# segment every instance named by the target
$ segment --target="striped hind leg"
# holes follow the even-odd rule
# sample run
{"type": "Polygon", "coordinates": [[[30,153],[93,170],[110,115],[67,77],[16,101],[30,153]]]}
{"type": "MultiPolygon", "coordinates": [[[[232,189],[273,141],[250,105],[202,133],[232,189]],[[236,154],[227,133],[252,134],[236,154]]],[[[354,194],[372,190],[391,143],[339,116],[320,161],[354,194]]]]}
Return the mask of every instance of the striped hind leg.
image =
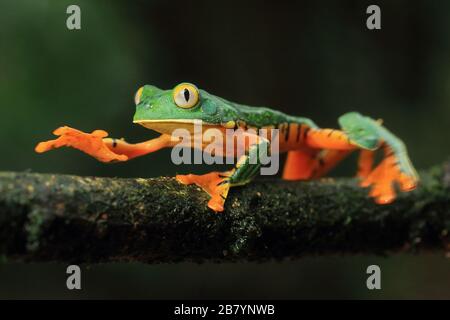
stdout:
{"type": "MultiPolygon", "coordinates": [[[[361,179],[361,185],[365,187],[371,187],[370,196],[374,198],[377,203],[382,204],[386,204],[391,202],[397,197],[393,186],[397,183],[402,191],[409,191],[414,189],[417,185],[418,181],[418,177],[410,161],[403,143],[386,129],[374,120],[368,118],[364,118],[352,129],[357,130],[359,125],[364,125],[368,133],[358,136],[352,134],[348,134],[344,131],[329,129],[310,129],[306,135],[305,141],[308,146],[312,148],[326,149],[326,151],[316,154],[316,161],[309,159],[310,165],[306,174],[308,178],[317,178],[329,171],[336,164],[352,151],[359,149],[361,153],[358,164],[358,175],[361,179]],[[372,170],[374,158],[374,151],[381,148],[384,152],[384,158],[376,168],[372,170]],[[321,158],[321,154],[326,155],[321,158]]],[[[288,173],[293,171],[293,169],[286,169],[288,173]]]]}
{"type": "Polygon", "coordinates": [[[399,161],[398,155],[393,151],[391,147],[384,143],[382,146],[384,157],[374,170],[372,170],[374,156],[375,152],[367,150],[362,150],[359,160],[359,166],[358,175],[361,180],[360,185],[363,187],[371,187],[370,196],[374,198],[377,203],[382,204],[388,204],[395,200],[396,196],[394,185],[397,183],[402,191],[410,191],[416,188],[418,179],[415,175],[409,175],[402,171],[399,161]]]}
{"type": "Polygon", "coordinates": [[[288,152],[287,158],[283,172],[283,179],[288,180],[304,180],[320,178],[326,174],[336,166],[340,162],[350,154],[352,150],[333,150],[327,149],[323,150],[315,149],[306,149],[302,150],[296,150],[288,152]]]}
{"type": "Polygon", "coordinates": [[[297,150],[289,151],[286,162],[283,174],[283,178],[287,180],[302,180],[318,178],[326,174],[348,155],[357,148],[350,140],[343,131],[330,129],[314,129],[310,128],[304,134],[304,142],[307,146],[297,150]]]}

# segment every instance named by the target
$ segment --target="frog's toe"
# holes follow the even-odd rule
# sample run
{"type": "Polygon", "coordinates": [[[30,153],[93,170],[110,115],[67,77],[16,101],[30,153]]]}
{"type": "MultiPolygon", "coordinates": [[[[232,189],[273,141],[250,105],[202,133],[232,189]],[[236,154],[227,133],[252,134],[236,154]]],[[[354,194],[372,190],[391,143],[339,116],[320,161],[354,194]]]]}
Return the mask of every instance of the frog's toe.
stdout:
{"type": "Polygon", "coordinates": [[[371,183],[368,179],[362,179],[361,181],[360,179],[359,185],[364,188],[368,187],[372,184],[371,183]]]}
{"type": "Polygon", "coordinates": [[[58,128],[53,131],[53,134],[57,136],[70,135],[74,136],[78,135],[83,134],[83,132],[79,130],[72,128],[68,126],[63,126],[58,128]]]}
{"type": "Polygon", "coordinates": [[[195,175],[189,174],[187,175],[176,175],[176,180],[181,183],[185,185],[189,185],[194,183],[193,180],[193,176],[195,175]]]}
{"type": "Polygon", "coordinates": [[[400,185],[401,190],[406,192],[409,191],[413,190],[417,187],[418,183],[418,181],[417,177],[408,175],[404,173],[401,173],[398,179],[398,181],[400,185]]]}
{"type": "Polygon", "coordinates": [[[229,176],[230,177],[232,172],[212,172],[207,174],[201,175],[187,174],[189,175],[177,175],[176,178],[179,182],[186,185],[195,184],[201,188],[211,196],[211,198],[208,203],[208,207],[217,212],[222,212],[224,209],[224,204],[227,197],[230,186],[229,176]]]}
{"type": "Polygon", "coordinates": [[[374,197],[375,202],[379,204],[387,204],[391,203],[395,200],[396,196],[393,186],[391,182],[386,182],[382,183],[379,183],[375,184],[369,194],[373,199],[374,197]]]}
{"type": "Polygon", "coordinates": [[[54,149],[60,148],[64,146],[72,146],[75,140],[73,136],[62,134],[61,136],[56,139],[43,142],[41,142],[35,147],[35,151],[38,153],[44,153],[54,149]]]}
{"type": "Polygon", "coordinates": [[[208,203],[208,207],[214,211],[217,212],[222,212],[224,211],[224,207],[225,199],[221,199],[221,198],[216,196],[212,196],[208,203]]]}
{"type": "Polygon", "coordinates": [[[109,133],[103,130],[96,130],[92,132],[91,135],[96,137],[103,138],[101,139],[108,137],[109,133]]]}
{"type": "Polygon", "coordinates": [[[396,196],[395,194],[384,194],[374,198],[376,203],[379,204],[384,205],[392,203],[395,200],[396,196]]]}
{"type": "Polygon", "coordinates": [[[55,140],[49,140],[51,141],[41,142],[35,147],[35,151],[38,153],[44,153],[54,148],[55,142],[55,140]]]}

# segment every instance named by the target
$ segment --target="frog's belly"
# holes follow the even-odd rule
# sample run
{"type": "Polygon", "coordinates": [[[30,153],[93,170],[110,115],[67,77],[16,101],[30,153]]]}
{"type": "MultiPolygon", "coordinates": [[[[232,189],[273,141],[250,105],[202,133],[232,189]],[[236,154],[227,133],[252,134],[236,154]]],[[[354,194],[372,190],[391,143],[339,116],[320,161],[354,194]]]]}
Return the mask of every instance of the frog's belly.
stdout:
{"type": "Polygon", "coordinates": [[[292,150],[310,149],[305,143],[306,135],[309,129],[308,127],[298,124],[290,124],[289,128],[285,127],[280,127],[277,131],[273,131],[273,128],[263,128],[265,131],[250,128],[242,129],[239,131],[232,131],[234,130],[225,131],[223,127],[211,128],[206,129],[203,133],[191,136],[191,145],[187,144],[184,146],[188,147],[190,146],[218,156],[233,157],[238,158],[245,153],[249,146],[258,142],[259,137],[267,139],[271,142],[271,153],[283,153],[292,150]],[[214,131],[207,129],[214,129],[214,131]],[[216,131],[217,135],[214,134],[216,131]]]}
{"type": "Polygon", "coordinates": [[[160,121],[142,121],[137,123],[162,134],[167,134],[172,136],[174,141],[179,140],[178,146],[200,149],[204,151],[218,156],[235,157],[245,154],[245,150],[252,144],[257,142],[257,136],[265,138],[272,142],[272,152],[282,153],[291,150],[296,150],[305,148],[305,140],[306,134],[309,129],[307,126],[295,123],[278,125],[275,132],[273,127],[268,127],[260,129],[243,127],[233,130],[227,129],[220,125],[206,124],[199,121],[194,121],[188,122],[184,120],[177,121],[173,120],[162,120],[160,121]],[[278,146],[275,145],[274,138],[278,142],[278,146]]]}

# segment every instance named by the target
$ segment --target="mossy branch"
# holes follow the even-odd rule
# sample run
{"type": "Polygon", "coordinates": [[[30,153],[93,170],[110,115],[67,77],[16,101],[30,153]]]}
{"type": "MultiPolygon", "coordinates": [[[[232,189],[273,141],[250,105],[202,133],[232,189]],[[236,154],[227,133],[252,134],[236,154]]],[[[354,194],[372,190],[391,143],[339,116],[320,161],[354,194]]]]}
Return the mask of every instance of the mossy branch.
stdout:
{"type": "Polygon", "coordinates": [[[306,255],[349,253],[381,254],[400,251],[433,250],[450,250],[450,163],[421,173],[422,184],[417,190],[400,196],[394,204],[382,206],[374,204],[367,196],[367,191],[358,187],[353,179],[324,179],[319,181],[289,182],[278,180],[261,180],[244,187],[234,188],[230,193],[224,214],[215,214],[206,207],[208,196],[196,187],[179,185],[173,178],[133,179],[98,178],[43,174],[0,172],[0,255],[9,260],[77,262],[137,261],[149,263],[214,260],[212,261],[263,260],[274,258],[294,258],[306,255]]]}

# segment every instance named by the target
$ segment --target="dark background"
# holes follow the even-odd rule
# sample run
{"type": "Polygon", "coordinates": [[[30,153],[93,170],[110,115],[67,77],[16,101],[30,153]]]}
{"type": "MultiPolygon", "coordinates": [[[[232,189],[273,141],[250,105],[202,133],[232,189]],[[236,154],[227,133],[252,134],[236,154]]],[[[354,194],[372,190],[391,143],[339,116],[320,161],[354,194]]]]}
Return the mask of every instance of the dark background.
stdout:
{"type": "MultiPolygon", "coordinates": [[[[446,159],[449,153],[450,97],[450,1],[304,1],[279,3],[258,1],[237,2],[213,1],[178,2],[174,1],[0,0],[0,170],[47,172],[86,175],[133,177],[148,177],[190,172],[192,167],[171,165],[168,151],[162,151],[128,163],[109,165],[102,164],[74,150],[67,149],[40,156],[32,152],[36,142],[51,138],[51,131],[62,124],[86,131],[105,129],[113,136],[139,142],[154,137],[154,133],[132,124],[134,110],[133,97],[139,86],[148,83],[163,88],[172,88],[179,82],[188,81],[218,96],[249,105],[263,105],[312,119],[322,127],[337,127],[337,117],[346,112],[356,110],[376,118],[384,118],[385,125],[403,139],[417,168],[427,168],[446,159]],[[378,3],[382,12],[382,29],[373,31],[366,29],[366,7],[378,3]],[[66,27],[66,7],[77,3],[81,8],[81,31],[69,31],[66,27]]],[[[65,266],[50,264],[31,265],[0,264],[0,298],[109,298],[450,298],[450,263],[442,254],[431,255],[382,257],[333,257],[309,258],[293,262],[261,264],[185,264],[152,266],[129,264],[84,266],[82,292],[70,292],[65,289],[65,266]],[[382,272],[382,290],[374,293],[365,288],[366,268],[370,264],[380,264],[382,272]]],[[[346,175],[355,173],[351,158],[337,173],[346,175]]]]}

